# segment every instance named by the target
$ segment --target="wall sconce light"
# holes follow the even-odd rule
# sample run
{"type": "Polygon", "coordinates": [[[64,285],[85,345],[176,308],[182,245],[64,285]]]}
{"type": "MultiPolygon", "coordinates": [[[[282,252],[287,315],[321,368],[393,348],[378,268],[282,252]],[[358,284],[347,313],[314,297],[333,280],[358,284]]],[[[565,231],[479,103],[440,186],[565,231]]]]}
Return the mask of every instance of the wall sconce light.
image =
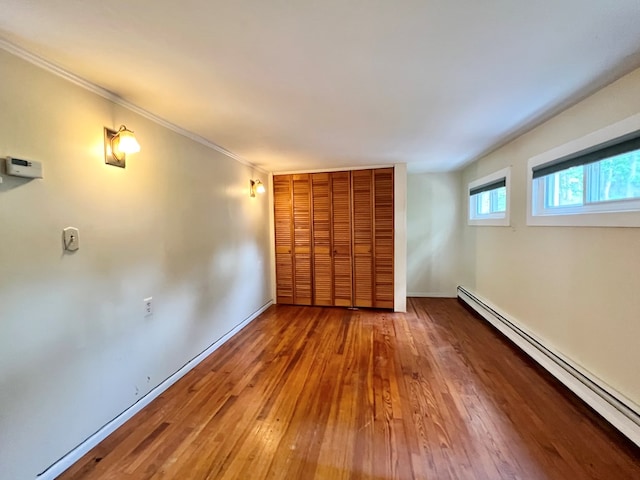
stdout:
{"type": "Polygon", "coordinates": [[[255,198],[256,194],[256,193],[261,194],[265,193],[265,189],[264,185],[260,180],[256,179],[257,180],[250,180],[250,196],[255,198]]]}
{"type": "Polygon", "coordinates": [[[104,134],[105,163],[124,168],[126,163],[126,155],[136,153],[140,151],[140,146],[132,131],[127,129],[125,125],[121,125],[117,131],[104,127],[104,134]]]}

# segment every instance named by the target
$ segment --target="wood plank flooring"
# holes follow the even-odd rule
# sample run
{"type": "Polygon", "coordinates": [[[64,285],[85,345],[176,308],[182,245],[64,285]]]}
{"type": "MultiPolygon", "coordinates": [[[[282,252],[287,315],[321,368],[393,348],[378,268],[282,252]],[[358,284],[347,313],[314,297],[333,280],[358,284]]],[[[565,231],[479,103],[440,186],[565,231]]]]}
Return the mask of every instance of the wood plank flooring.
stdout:
{"type": "Polygon", "coordinates": [[[535,479],[640,479],[640,450],[512,346],[483,321],[473,316],[456,299],[410,299],[407,314],[315,307],[273,306],[67,471],[60,479],[535,479]]]}

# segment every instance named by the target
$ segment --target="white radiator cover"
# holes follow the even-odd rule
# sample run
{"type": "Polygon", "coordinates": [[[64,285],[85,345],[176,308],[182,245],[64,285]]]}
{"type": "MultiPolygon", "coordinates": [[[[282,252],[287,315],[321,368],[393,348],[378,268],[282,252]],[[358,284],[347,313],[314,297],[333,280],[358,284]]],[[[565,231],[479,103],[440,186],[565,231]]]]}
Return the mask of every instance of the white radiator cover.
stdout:
{"type": "Polygon", "coordinates": [[[519,347],[524,352],[544,368],[634,443],[640,447],[640,407],[587,371],[549,346],[523,327],[514,319],[502,312],[488,301],[482,298],[465,287],[458,286],[457,293],[459,298],[519,347]]]}

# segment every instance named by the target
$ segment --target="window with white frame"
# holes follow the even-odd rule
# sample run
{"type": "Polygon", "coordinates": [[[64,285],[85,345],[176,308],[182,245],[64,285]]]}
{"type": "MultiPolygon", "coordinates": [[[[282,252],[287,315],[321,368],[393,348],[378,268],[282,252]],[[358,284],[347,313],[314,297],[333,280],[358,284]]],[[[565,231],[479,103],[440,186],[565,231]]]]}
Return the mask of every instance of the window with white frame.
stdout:
{"type": "Polygon", "coordinates": [[[504,226],[509,225],[509,212],[508,203],[509,191],[510,169],[506,168],[487,176],[474,181],[469,184],[469,199],[468,222],[471,225],[504,226]]]}
{"type": "Polygon", "coordinates": [[[534,225],[605,226],[640,226],[640,130],[636,130],[559,157],[535,162],[530,161],[530,211],[528,215],[528,223],[534,225]]]}

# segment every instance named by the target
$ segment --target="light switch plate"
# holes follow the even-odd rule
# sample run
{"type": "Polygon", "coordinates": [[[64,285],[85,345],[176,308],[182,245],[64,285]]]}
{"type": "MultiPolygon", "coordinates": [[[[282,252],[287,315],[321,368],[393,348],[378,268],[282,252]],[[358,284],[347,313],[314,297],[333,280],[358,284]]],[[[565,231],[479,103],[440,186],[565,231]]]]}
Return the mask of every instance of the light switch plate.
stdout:
{"type": "Polygon", "coordinates": [[[153,315],[153,297],[148,297],[143,300],[144,304],[144,315],[145,317],[149,317],[153,315]]]}

